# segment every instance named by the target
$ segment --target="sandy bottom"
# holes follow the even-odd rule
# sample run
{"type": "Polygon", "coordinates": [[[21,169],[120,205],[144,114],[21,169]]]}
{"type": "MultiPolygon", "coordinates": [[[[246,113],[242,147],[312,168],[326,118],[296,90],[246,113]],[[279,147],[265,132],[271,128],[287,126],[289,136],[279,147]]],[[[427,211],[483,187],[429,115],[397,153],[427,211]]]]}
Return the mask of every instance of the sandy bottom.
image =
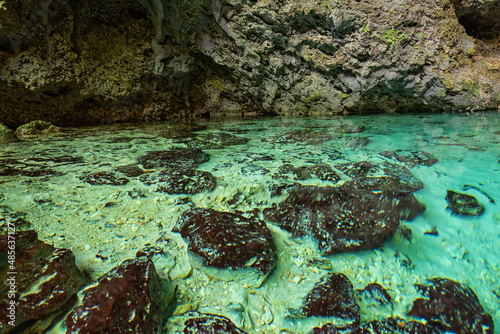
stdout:
{"type": "MultiPolygon", "coordinates": [[[[500,117],[498,113],[463,115],[387,115],[329,118],[296,118],[253,120],[246,122],[197,122],[207,128],[186,139],[168,138],[177,125],[169,124],[68,129],[54,137],[43,137],[36,141],[0,145],[0,163],[9,159],[62,172],[62,176],[0,176],[0,204],[15,211],[24,212],[42,241],[74,252],[78,266],[96,279],[123,261],[135,257],[136,251],[153,246],[165,252],[152,257],[159,275],[178,285],[177,310],[165,326],[169,332],[183,331],[182,313],[194,310],[226,316],[242,329],[252,333],[276,333],[283,329],[301,333],[336,319],[302,318],[297,315],[305,297],[322,276],[331,271],[345,273],[357,289],[363,289],[368,283],[377,282],[387,289],[392,298],[393,307],[382,308],[371,305],[361,305],[362,322],[392,315],[406,317],[417,294],[414,284],[433,277],[446,277],[471,287],[496,324],[496,333],[500,333],[500,117]],[[271,198],[268,186],[274,182],[272,176],[284,162],[298,166],[321,162],[333,166],[338,163],[367,160],[377,162],[385,161],[378,152],[398,149],[424,150],[440,160],[435,165],[411,168],[412,173],[424,183],[424,188],[414,193],[418,200],[427,206],[426,211],[413,220],[402,224],[412,230],[411,242],[396,234],[381,247],[373,250],[322,256],[312,239],[296,239],[272,224],[268,224],[276,245],[277,266],[262,285],[250,274],[226,270],[216,273],[203,267],[187,250],[186,242],[171,230],[182,212],[193,207],[211,208],[222,211],[263,209],[283,200],[286,195],[271,198]],[[197,169],[210,172],[217,178],[217,188],[212,192],[193,195],[170,195],[156,191],[156,185],[146,186],[136,176],[123,186],[90,185],[79,178],[84,172],[113,171],[116,167],[137,164],[137,159],[148,152],[186,146],[188,142],[197,141],[196,137],[221,132],[251,139],[246,144],[204,150],[211,158],[197,169]],[[482,216],[466,218],[449,213],[445,197],[448,189],[474,196],[486,208],[482,216]],[[286,139],[286,133],[306,129],[333,136],[330,141],[305,143],[286,139]],[[80,157],[82,162],[74,163],[29,160],[33,158],[49,158],[63,156],[80,157]],[[338,126],[367,128],[361,133],[338,133],[338,126]],[[350,147],[353,138],[366,137],[370,142],[364,147],[350,147]],[[238,192],[246,199],[234,207],[226,203],[238,192]],[[463,191],[465,184],[474,187],[463,191]],[[424,232],[437,231],[437,235],[424,232]]],[[[299,182],[312,185],[328,185],[323,181],[314,178],[299,182]]]]}

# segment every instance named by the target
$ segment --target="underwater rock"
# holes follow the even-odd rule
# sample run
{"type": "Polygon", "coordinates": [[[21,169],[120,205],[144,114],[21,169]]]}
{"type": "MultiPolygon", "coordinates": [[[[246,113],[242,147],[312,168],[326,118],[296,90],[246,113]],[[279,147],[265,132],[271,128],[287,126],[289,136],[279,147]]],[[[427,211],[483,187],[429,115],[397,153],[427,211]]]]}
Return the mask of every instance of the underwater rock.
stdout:
{"type": "Polygon", "coordinates": [[[138,159],[139,163],[146,169],[162,167],[175,167],[181,169],[190,169],[198,167],[201,164],[208,161],[209,157],[206,153],[199,149],[187,148],[174,148],[170,150],[160,151],[152,151],[143,156],[138,159]]]}
{"type": "Polygon", "coordinates": [[[250,219],[234,213],[216,211],[212,209],[194,209],[183,213],[173,231],[179,233],[189,241],[188,248],[194,253],[200,256],[203,260],[204,265],[219,268],[253,268],[267,275],[274,266],[275,258],[274,245],[271,235],[264,221],[250,219]]]}
{"type": "Polygon", "coordinates": [[[84,181],[92,185],[113,185],[117,186],[126,184],[130,181],[126,178],[117,177],[115,173],[111,172],[101,171],[103,172],[87,172],[82,174],[79,178],[84,181]]]}
{"type": "Polygon", "coordinates": [[[231,134],[223,132],[213,132],[215,133],[203,134],[199,135],[193,140],[186,143],[189,147],[197,149],[219,149],[223,148],[227,146],[240,145],[244,145],[251,139],[243,137],[235,136],[231,134]]]}
{"type": "MultiPolygon", "coordinates": [[[[60,249],[44,243],[38,239],[36,231],[28,230],[6,235],[0,235],[0,257],[6,261],[0,268],[0,277],[4,278],[4,282],[12,283],[15,288],[11,288],[11,284],[0,284],[0,292],[3,297],[0,300],[0,306],[3,311],[0,314],[0,323],[5,330],[1,333],[8,333],[21,326],[33,326],[38,320],[47,319],[58,315],[66,310],[67,305],[87,279],[77,267],[73,253],[67,249],[60,249]],[[17,301],[14,313],[15,326],[5,325],[11,320],[7,311],[9,304],[7,296],[12,293],[8,290],[15,290],[15,297],[9,299],[17,301]],[[7,262],[9,251],[13,249],[13,244],[15,248],[15,261],[7,262]]],[[[50,319],[44,326],[50,326],[50,319]]],[[[40,321],[42,328],[45,322],[40,321]]]]}
{"type": "Polygon", "coordinates": [[[244,334],[246,333],[235,326],[233,322],[227,318],[222,316],[211,314],[207,314],[199,313],[196,317],[189,318],[185,322],[184,334],[211,334],[215,333],[220,334],[244,334]]]}
{"type": "Polygon", "coordinates": [[[0,143],[8,142],[11,141],[16,140],[16,137],[13,131],[2,123],[1,121],[0,124],[0,143]]]}
{"type": "Polygon", "coordinates": [[[386,289],[379,284],[377,283],[370,283],[362,290],[358,290],[359,294],[364,296],[365,298],[368,297],[374,299],[377,303],[382,304],[386,304],[391,303],[391,297],[388,293],[386,289]]]}
{"type": "Polygon", "coordinates": [[[37,177],[50,175],[55,176],[59,176],[64,175],[64,173],[59,171],[56,171],[52,169],[33,169],[29,168],[31,169],[23,170],[19,173],[24,176],[31,177],[37,177]]]}
{"type": "Polygon", "coordinates": [[[407,166],[412,167],[423,165],[426,166],[431,166],[439,160],[430,155],[430,154],[424,151],[410,150],[396,150],[394,151],[386,151],[379,153],[381,155],[387,158],[392,159],[405,163],[407,166]]]}
{"type": "Polygon", "coordinates": [[[331,140],[332,136],[324,130],[319,131],[315,131],[310,129],[303,129],[297,130],[287,132],[280,136],[274,137],[277,142],[294,142],[299,144],[312,145],[317,145],[331,140]]]}
{"type": "Polygon", "coordinates": [[[319,164],[308,166],[304,166],[296,167],[291,164],[284,164],[278,168],[277,173],[273,174],[273,178],[285,178],[285,174],[294,173],[297,180],[304,180],[316,177],[321,180],[326,181],[337,182],[341,179],[334,170],[329,166],[325,164],[319,164]]]}
{"type": "Polygon", "coordinates": [[[376,320],[366,323],[359,327],[355,326],[338,327],[329,323],[320,328],[314,328],[311,334],[440,334],[439,331],[431,326],[423,324],[418,322],[412,321],[407,322],[406,320],[398,318],[388,318],[381,320],[376,320]]]}
{"type": "Polygon", "coordinates": [[[316,284],[312,291],[307,295],[305,305],[302,310],[303,316],[337,317],[354,324],[359,324],[360,320],[359,306],[355,302],[353,286],[348,277],[341,273],[330,273],[323,277],[320,282],[316,284]]]}
{"type": "Polygon", "coordinates": [[[333,128],[333,130],[334,132],[342,134],[351,134],[364,132],[366,130],[365,126],[360,126],[347,124],[343,124],[341,125],[333,128]]]}
{"type": "Polygon", "coordinates": [[[413,175],[409,169],[400,165],[389,163],[378,164],[367,161],[360,161],[362,162],[337,164],[335,167],[352,178],[363,188],[368,190],[377,191],[383,190],[384,192],[388,191],[398,193],[410,193],[423,188],[423,183],[413,175]]]}
{"type": "Polygon", "coordinates": [[[27,136],[37,135],[44,134],[56,133],[61,131],[61,128],[55,126],[49,122],[44,121],[40,120],[37,120],[20,126],[16,129],[15,134],[20,138],[27,136]]]}
{"type": "Polygon", "coordinates": [[[360,328],[359,334],[441,334],[438,330],[433,327],[429,325],[414,321],[410,321],[408,322],[403,319],[397,318],[386,318],[388,319],[370,321],[370,322],[363,324],[360,328]]]}
{"type": "Polygon", "coordinates": [[[345,146],[346,146],[352,149],[361,149],[365,147],[369,144],[370,141],[369,138],[365,137],[351,137],[353,138],[349,138],[345,139],[345,146]]]}
{"type": "Polygon", "coordinates": [[[199,131],[207,130],[207,126],[202,125],[194,123],[176,123],[171,125],[166,126],[160,133],[161,136],[167,138],[171,139],[178,138],[190,138],[196,135],[192,132],[199,131]]]}
{"type": "Polygon", "coordinates": [[[124,174],[129,177],[136,177],[141,175],[145,173],[144,172],[142,169],[135,165],[131,165],[127,166],[120,166],[116,168],[117,171],[124,174]]]}
{"type": "Polygon", "coordinates": [[[413,306],[408,314],[412,316],[423,318],[443,331],[449,331],[458,334],[494,334],[494,324],[491,315],[485,312],[473,290],[454,281],[446,278],[431,278],[426,285],[417,284],[416,286],[419,292],[423,294],[424,298],[418,298],[414,301],[413,306]]]}
{"type": "Polygon", "coordinates": [[[249,164],[240,168],[243,175],[264,175],[270,172],[269,171],[269,170],[261,166],[253,164],[249,164]]]}
{"type": "Polygon", "coordinates": [[[447,209],[451,210],[451,212],[462,216],[478,216],[482,215],[484,211],[484,206],[480,205],[475,197],[465,194],[455,192],[451,190],[447,190],[447,194],[446,199],[448,203],[447,209]]]}
{"type": "Polygon", "coordinates": [[[157,174],[145,175],[140,177],[140,181],[147,185],[158,184],[157,191],[172,194],[194,194],[213,191],[216,187],[217,183],[215,178],[210,172],[194,170],[193,169],[183,170],[172,168],[164,170],[157,174]]]}
{"type": "Polygon", "coordinates": [[[161,282],[152,261],[144,257],[125,261],[98,279],[95,283],[88,286],[81,291],[81,305],[76,307],[65,319],[65,324],[67,328],[67,333],[95,334],[114,333],[159,333],[162,322],[161,303],[161,282]]]}
{"type": "Polygon", "coordinates": [[[352,192],[349,188],[322,187],[297,185],[289,190],[289,196],[282,202],[272,208],[265,209],[263,213],[265,218],[298,237],[310,235],[319,242],[318,247],[326,254],[377,247],[383,244],[387,238],[395,232],[399,225],[400,214],[394,207],[392,198],[384,198],[367,191],[352,192]]]}
{"type": "Polygon", "coordinates": [[[328,323],[319,328],[320,327],[313,328],[311,334],[360,334],[359,329],[359,327],[354,325],[352,326],[347,326],[339,327],[334,325],[330,323],[328,323]]]}

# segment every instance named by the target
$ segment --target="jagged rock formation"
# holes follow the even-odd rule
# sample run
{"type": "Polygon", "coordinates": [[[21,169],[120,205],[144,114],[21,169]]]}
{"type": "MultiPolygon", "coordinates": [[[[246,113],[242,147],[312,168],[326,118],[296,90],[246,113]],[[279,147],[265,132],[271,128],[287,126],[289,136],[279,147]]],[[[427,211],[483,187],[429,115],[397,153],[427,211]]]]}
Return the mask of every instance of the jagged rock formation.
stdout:
{"type": "Polygon", "coordinates": [[[71,0],[34,1],[0,1],[0,120],[11,128],[36,119],[41,119],[61,125],[166,119],[182,116],[257,113],[265,114],[354,113],[378,111],[430,111],[498,108],[500,96],[500,6],[497,1],[439,0],[400,1],[312,0],[298,1],[236,0],[125,0],[121,1],[71,0]]]}

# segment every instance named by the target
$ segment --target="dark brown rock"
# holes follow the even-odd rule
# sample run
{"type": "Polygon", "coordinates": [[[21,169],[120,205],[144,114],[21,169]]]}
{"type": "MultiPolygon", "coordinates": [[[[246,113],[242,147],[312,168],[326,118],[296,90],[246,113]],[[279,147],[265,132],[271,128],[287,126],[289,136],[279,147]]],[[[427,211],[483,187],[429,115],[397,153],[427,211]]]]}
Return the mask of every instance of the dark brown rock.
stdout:
{"type": "MultiPolygon", "coordinates": [[[[26,213],[20,212],[12,211],[8,206],[0,205],[0,235],[7,234],[9,227],[14,228],[16,232],[27,230],[31,228],[31,223],[25,219],[26,213]]],[[[0,195],[0,200],[2,199],[2,195],[0,195]]]]}
{"type": "Polygon", "coordinates": [[[130,179],[119,177],[117,177],[115,173],[111,172],[102,171],[100,172],[87,172],[82,174],[79,178],[84,181],[90,184],[95,185],[116,185],[114,186],[124,185],[128,183],[130,179]]]}
{"type": "Polygon", "coordinates": [[[397,160],[397,161],[405,163],[407,166],[412,167],[423,165],[424,166],[431,166],[439,160],[430,155],[430,154],[424,151],[408,150],[396,150],[394,151],[385,151],[378,154],[388,158],[397,160]]]}
{"type": "Polygon", "coordinates": [[[183,148],[174,148],[174,149],[163,151],[152,151],[143,156],[138,159],[139,163],[143,165],[143,167],[148,169],[162,167],[175,167],[183,169],[190,169],[198,167],[201,164],[209,160],[209,156],[199,149],[183,148]]]}
{"type": "Polygon", "coordinates": [[[451,190],[447,190],[447,194],[446,199],[448,203],[447,209],[449,209],[452,213],[463,216],[478,216],[482,215],[484,211],[484,206],[480,205],[475,197],[465,194],[455,192],[451,190]]]}
{"type": "Polygon", "coordinates": [[[370,322],[363,324],[360,328],[360,334],[440,334],[440,332],[436,329],[430,325],[426,325],[415,321],[410,321],[408,322],[403,319],[397,318],[386,318],[388,319],[370,321],[370,322]]]}
{"type": "Polygon", "coordinates": [[[494,324],[491,315],[485,312],[473,290],[454,281],[446,278],[435,278],[428,280],[427,284],[423,285],[417,284],[417,289],[423,294],[423,298],[419,298],[414,301],[412,309],[408,314],[414,316],[426,319],[429,323],[433,324],[442,331],[450,331],[457,334],[490,334],[494,333],[494,324]]]}
{"type": "Polygon", "coordinates": [[[380,284],[376,283],[369,283],[363,290],[359,290],[361,295],[365,297],[369,297],[381,304],[386,304],[391,303],[391,297],[388,293],[385,288],[383,288],[380,284]]]}
{"type": "Polygon", "coordinates": [[[161,301],[161,283],[153,263],[145,257],[132,260],[127,260],[99,278],[97,282],[85,288],[82,292],[82,298],[81,305],[77,307],[67,316],[65,323],[68,333],[94,334],[117,333],[160,333],[162,324],[161,301]]]}
{"type": "Polygon", "coordinates": [[[200,316],[191,318],[185,321],[185,327],[183,333],[186,334],[215,334],[213,333],[222,334],[245,334],[245,332],[236,327],[228,318],[222,316],[211,314],[199,314],[200,316]]]}
{"type": "Polygon", "coordinates": [[[304,180],[315,177],[321,180],[326,181],[330,181],[335,183],[339,181],[340,179],[339,175],[329,166],[324,164],[317,164],[308,166],[304,166],[296,167],[290,164],[284,164],[278,168],[278,172],[273,175],[273,178],[284,178],[287,176],[283,174],[294,173],[296,180],[304,180]]]}
{"type": "Polygon", "coordinates": [[[73,297],[88,280],[76,266],[73,253],[67,249],[58,249],[39,240],[35,231],[28,230],[6,235],[0,235],[0,278],[3,282],[0,286],[0,292],[2,296],[0,300],[0,324],[5,328],[3,333],[9,333],[20,325],[24,328],[35,321],[40,320],[66,310],[73,297]],[[7,310],[11,299],[17,302],[15,310],[15,326],[8,325],[10,320],[7,310]],[[15,298],[6,298],[10,293],[11,285],[5,282],[14,282],[15,298]],[[15,251],[15,258],[9,258],[8,255],[12,256],[11,251],[15,251]],[[13,259],[11,264],[8,260],[13,259]]]}
{"type": "Polygon", "coordinates": [[[222,132],[213,132],[215,133],[204,134],[198,135],[195,140],[187,142],[187,145],[192,148],[199,149],[219,149],[223,148],[227,146],[240,145],[244,145],[251,139],[237,136],[228,133],[222,132]]]}
{"type": "Polygon", "coordinates": [[[116,168],[117,171],[124,174],[129,177],[136,177],[141,175],[145,172],[142,169],[135,165],[131,165],[129,166],[120,166],[116,168]]]}
{"type": "Polygon", "coordinates": [[[278,142],[286,142],[303,144],[308,145],[318,145],[331,140],[332,137],[326,130],[316,131],[309,129],[303,129],[297,130],[287,132],[274,139],[278,142]]]}
{"type": "Polygon", "coordinates": [[[173,231],[178,232],[189,241],[189,250],[202,257],[204,265],[219,268],[255,268],[266,275],[273,268],[275,259],[274,244],[269,231],[263,221],[253,219],[249,219],[235,213],[221,212],[210,209],[195,209],[184,212],[173,231]]]}
{"type": "Polygon", "coordinates": [[[322,278],[320,282],[316,284],[312,291],[307,295],[304,308],[303,306],[302,314],[306,316],[337,317],[354,324],[359,324],[360,318],[359,307],[355,302],[353,286],[348,277],[341,273],[330,273],[322,278]]]}
{"type": "Polygon", "coordinates": [[[327,254],[378,247],[391,235],[395,232],[399,225],[400,214],[394,207],[392,198],[382,198],[366,191],[352,192],[352,189],[344,188],[305,186],[298,185],[290,189],[288,198],[275,207],[264,210],[264,217],[296,236],[312,235],[319,243],[318,248],[327,254]]]}
{"type": "Polygon", "coordinates": [[[216,187],[216,179],[211,173],[204,171],[199,171],[191,169],[186,170],[171,168],[169,168],[157,174],[145,175],[139,178],[145,185],[157,184],[158,186],[157,191],[161,192],[165,192],[169,194],[197,194],[197,193],[213,191],[216,187]]]}
{"type": "Polygon", "coordinates": [[[330,323],[328,323],[319,328],[320,327],[313,328],[311,334],[360,334],[360,330],[358,326],[355,325],[351,326],[339,327],[334,325],[330,323]]]}

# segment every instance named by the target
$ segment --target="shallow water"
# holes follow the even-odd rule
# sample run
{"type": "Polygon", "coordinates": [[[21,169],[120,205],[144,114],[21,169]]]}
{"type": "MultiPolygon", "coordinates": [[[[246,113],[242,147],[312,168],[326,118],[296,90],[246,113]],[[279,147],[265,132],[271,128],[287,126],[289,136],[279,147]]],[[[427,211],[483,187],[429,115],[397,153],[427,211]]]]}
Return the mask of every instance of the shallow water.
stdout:
{"type": "MultiPolygon", "coordinates": [[[[294,311],[300,308],[306,295],[325,273],[333,271],[346,273],[356,289],[363,289],[369,282],[377,282],[388,290],[393,300],[393,308],[383,309],[361,304],[361,322],[393,315],[405,317],[418,293],[413,285],[434,277],[446,277],[473,288],[486,312],[491,314],[496,325],[495,334],[500,332],[500,113],[475,114],[403,115],[384,115],[326,118],[289,118],[255,119],[249,121],[197,122],[198,127],[190,128],[171,123],[152,125],[103,127],[66,129],[60,134],[49,137],[40,137],[34,141],[9,143],[0,145],[0,169],[9,167],[21,170],[24,174],[0,176],[0,205],[25,214],[42,241],[74,252],[77,264],[95,279],[127,259],[134,258],[137,251],[152,245],[160,248],[165,252],[152,257],[161,278],[173,278],[178,287],[177,303],[188,309],[227,316],[244,331],[255,333],[275,333],[282,329],[303,333],[330,320],[297,318],[294,311]],[[439,160],[431,166],[410,167],[412,174],[423,182],[424,187],[414,193],[418,201],[426,205],[426,210],[411,221],[400,223],[412,230],[410,242],[397,233],[378,248],[323,256],[312,238],[295,238],[275,225],[268,222],[276,246],[277,266],[261,286],[244,273],[221,270],[220,279],[213,279],[214,273],[199,264],[189,253],[185,241],[171,230],[183,212],[193,207],[211,208],[221,211],[259,211],[285,200],[286,194],[271,196],[270,185],[299,183],[307,185],[332,186],[332,182],[313,177],[305,180],[273,177],[281,165],[305,166],[319,163],[333,166],[347,162],[370,161],[376,163],[393,161],[378,154],[399,149],[425,151],[439,160]],[[196,169],[212,173],[218,182],[215,190],[192,195],[157,192],[157,184],[147,185],[137,177],[129,177],[115,170],[119,166],[138,165],[138,159],[149,152],[189,146],[201,148],[211,158],[196,169]],[[466,217],[452,214],[447,208],[447,190],[473,195],[485,209],[480,217],[466,217]],[[93,185],[85,182],[84,174],[97,171],[111,172],[130,181],[123,185],[93,185]],[[225,146],[210,140],[221,133],[248,139],[247,143],[225,146]]],[[[169,331],[182,331],[181,317],[171,317],[167,324],[169,331]]],[[[145,173],[152,176],[162,168],[152,168],[145,173]]]]}

